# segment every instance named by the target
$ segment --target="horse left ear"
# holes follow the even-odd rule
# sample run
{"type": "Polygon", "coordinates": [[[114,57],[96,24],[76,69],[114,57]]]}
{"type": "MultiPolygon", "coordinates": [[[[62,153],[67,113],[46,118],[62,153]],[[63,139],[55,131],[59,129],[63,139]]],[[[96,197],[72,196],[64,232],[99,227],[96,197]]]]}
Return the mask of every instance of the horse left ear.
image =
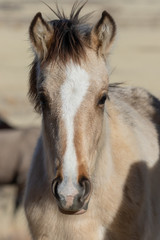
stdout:
{"type": "Polygon", "coordinates": [[[107,11],[103,11],[102,15],[100,19],[97,23],[93,28],[91,32],[91,44],[93,48],[97,51],[97,53],[104,57],[106,60],[107,55],[112,44],[114,40],[116,33],[116,26],[115,22],[111,16],[107,11]]]}
{"type": "Polygon", "coordinates": [[[48,49],[51,42],[51,40],[53,36],[53,29],[49,23],[44,20],[40,12],[36,14],[31,23],[29,30],[30,39],[33,47],[33,49],[38,57],[42,60],[44,60],[48,52],[48,49]]]}

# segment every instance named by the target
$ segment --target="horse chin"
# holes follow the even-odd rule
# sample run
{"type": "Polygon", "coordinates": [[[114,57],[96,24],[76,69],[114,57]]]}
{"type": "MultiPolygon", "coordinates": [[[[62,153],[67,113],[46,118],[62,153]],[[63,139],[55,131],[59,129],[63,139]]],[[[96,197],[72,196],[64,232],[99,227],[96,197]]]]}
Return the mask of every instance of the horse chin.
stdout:
{"type": "Polygon", "coordinates": [[[88,206],[88,202],[83,206],[84,207],[76,211],[72,211],[68,209],[64,209],[58,206],[60,212],[67,215],[81,215],[87,212],[88,206]]]}

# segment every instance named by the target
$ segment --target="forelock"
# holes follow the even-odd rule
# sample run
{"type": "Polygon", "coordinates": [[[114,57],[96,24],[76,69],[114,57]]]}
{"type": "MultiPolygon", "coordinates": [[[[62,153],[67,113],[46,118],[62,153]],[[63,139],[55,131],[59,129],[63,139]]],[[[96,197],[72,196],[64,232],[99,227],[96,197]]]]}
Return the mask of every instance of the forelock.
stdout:
{"type": "Polygon", "coordinates": [[[63,11],[58,8],[58,5],[56,11],[50,8],[54,13],[57,17],[58,19],[49,22],[52,27],[54,32],[53,37],[48,54],[46,61],[57,61],[57,60],[64,63],[65,64],[70,60],[71,60],[75,63],[79,63],[80,65],[80,60],[82,59],[86,59],[86,47],[90,48],[89,39],[89,34],[91,29],[89,25],[85,23],[91,14],[88,14],[82,17],[79,17],[80,12],[85,4],[86,3],[83,4],[76,2],[73,6],[69,17],[66,16],[63,11]]]}

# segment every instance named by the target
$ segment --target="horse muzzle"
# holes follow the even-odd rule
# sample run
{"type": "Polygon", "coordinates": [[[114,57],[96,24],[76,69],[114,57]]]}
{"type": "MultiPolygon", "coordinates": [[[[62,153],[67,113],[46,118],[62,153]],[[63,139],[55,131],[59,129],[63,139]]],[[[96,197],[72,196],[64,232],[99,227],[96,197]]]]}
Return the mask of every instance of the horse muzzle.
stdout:
{"type": "Polygon", "coordinates": [[[78,183],[76,183],[72,180],[67,180],[69,179],[62,181],[59,177],[55,179],[54,179],[52,183],[52,191],[54,196],[56,200],[60,211],[65,214],[81,214],[85,213],[88,208],[88,204],[90,196],[91,190],[91,185],[90,180],[84,177],[80,179],[78,183]]]}

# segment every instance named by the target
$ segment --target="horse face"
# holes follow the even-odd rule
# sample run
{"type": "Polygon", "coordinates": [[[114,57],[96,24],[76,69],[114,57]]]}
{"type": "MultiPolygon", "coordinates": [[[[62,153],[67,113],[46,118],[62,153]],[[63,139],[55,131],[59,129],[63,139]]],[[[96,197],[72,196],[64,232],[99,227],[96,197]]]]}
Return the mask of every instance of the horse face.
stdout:
{"type": "Polygon", "coordinates": [[[113,20],[108,13],[104,12],[100,20],[90,33],[89,39],[81,41],[82,35],[78,41],[78,36],[74,39],[78,30],[72,26],[68,34],[68,29],[73,23],[62,20],[62,27],[67,26],[67,34],[62,40],[60,34],[61,49],[58,53],[55,46],[60,43],[56,43],[60,31],[61,25],[58,25],[58,30],[43,20],[40,14],[35,17],[31,25],[30,32],[32,43],[37,54],[33,69],[31,73],[31,80],[30,93],[33,99],[37,100],[43,115],[43,129],[42,134],[44,142],[44,153],[47,166],[49,181],[52,182],[52,190],[60,210],[65,213],[79,214],[86,211],[91,194],[93,176],[95,169],[98,146],[102,131],[103,122],[105,107],[105,102],[107,98],[108,80],[105,59],[108,49],[113,38],[115,27],[113,20]],[[47,61],[49,56],[56,54],[54,61],[47,61]],[[34,81],[36,87],[33,89],[32,82],[34,81]],[[54,43],[51,49],[51,38],[54,43]],[[88,42],[82,48],[84,41],[88,42]],[[33,79],[36,74],[37,80],[33,79]],[[89,43],[91,47],[87,47],[89,43]],[[47,51],[51,51],[48,55],[47,51]],[[37,61],[37,58],[42,60],[37,61]],[[78,57],[76,51],[79,53],[78,57]],[[69,57],[66,57],[67,53],[69,57]]]}
{"type": "Polygon", "coordinates": [[[107,74],[105,63],[97,58],[94,52],[88,51],[88,61],[79,65],[72,62],[67,63],[66,66],[50,65],[45,68],[43,72],[44,79],[39,87],[39,94],[43,115],[43,132],[45,148],[46,150],[49,163],[53,166],[53,188],[53,192],[61,210],[69,212],[78,212],[87,208],[88,203],[91,192],[91,180],[93,173],[95,170],[95,164],[97,153],[97,147],[101,135],[103,123],[103,118],[108,87],[107,74]],[[93,66],[98,66],[98,73],[95,67],[93,66]],[[92,65],[90,62],[90,57],[92,60],[92,65]]]}

